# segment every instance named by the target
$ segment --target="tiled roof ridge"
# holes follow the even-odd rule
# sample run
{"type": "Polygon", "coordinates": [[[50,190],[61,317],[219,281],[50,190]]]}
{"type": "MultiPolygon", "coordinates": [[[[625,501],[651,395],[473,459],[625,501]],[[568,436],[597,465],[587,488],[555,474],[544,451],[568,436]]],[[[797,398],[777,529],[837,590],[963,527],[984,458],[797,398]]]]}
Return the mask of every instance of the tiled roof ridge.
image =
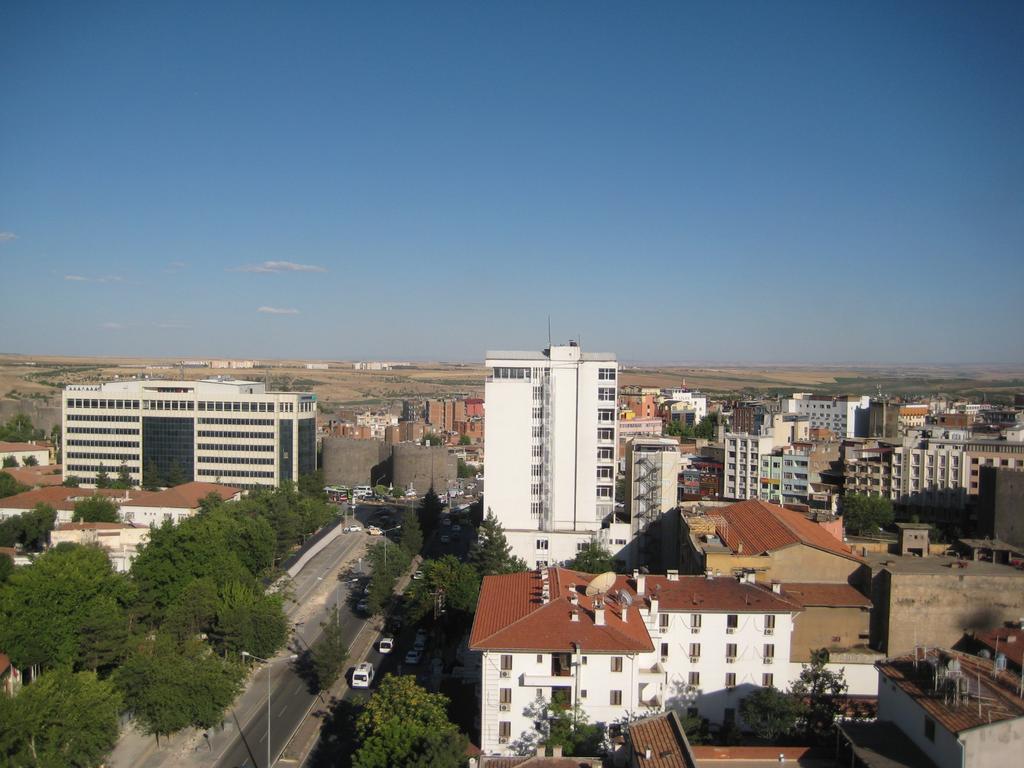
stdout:
{"type": "MultiPolygon", "coordinates": [[[[542,603],[532,608],[511,622],[500,627],[486,636],[477,639],[476,643],[482,643],[498,634],[507,630],[532,617],[539,611],[551,604],[552,600],[546,604],[542,603]]],[[[501,574],[504,576],[513,576],[516,574],[501,574]]],[[[535,572],[529,571],[531,578],[535,572]]],[[[533,606],[533,601],[531,600],[529,605],[533,606]]]]}
{"type": "Polygon", "coordinates": [[[820,550],[833,552],[857,560],[861,560],[844,543],[836,539],[834,547],[828,547],[807,537],[797,527],[792,524],[794,520],[788,519],[790,515],[798,516],[809,525],[817,525],[803,517],[801,513],[757,499],[751,499],[755,504],[766,511],[796,539],[796,543],[800,543],[820,550]]]}

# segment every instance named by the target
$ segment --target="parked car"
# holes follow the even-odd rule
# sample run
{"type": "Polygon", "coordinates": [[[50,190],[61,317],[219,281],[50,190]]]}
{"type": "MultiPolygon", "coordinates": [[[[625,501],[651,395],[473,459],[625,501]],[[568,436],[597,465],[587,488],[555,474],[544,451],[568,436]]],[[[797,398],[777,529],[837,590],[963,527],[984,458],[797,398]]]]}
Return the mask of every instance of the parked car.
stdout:
{"type": "Polygon", "coordinates": [[[414,580],[420,580],[422,579],[424,575],[422,570],[417,570],[412,576],[413,581],[414,580]]]}
{"type": "Polygon", "coordinates": [[[423,628],[418,629],[414,640],[413,649],[421,651],[426,648],[427,640],[427,633],[423,628]]]}
{"type": "Polygon", "coordinates": [[[394,638],[389,636],[380,639],[378,643],[378,652],[382,654],[388,654],[394,649],[394,638]]]}
{"type": "Polygon", "coordinates": [[[382,534],[382,530],[378,527],[374,526],[369,526],[367,529],[368,534],[372,536],[378,536],[382,534]]]}
{"type": "Polygon", "coordinates": [[[453,533],[460,533],[462,529],[461,525],[457,523],[453,525],[452,524],[452,529],[451,529],[453,533]]]}
{"type": "Polygon", "coordinates": [[[343,529],[343,532],[348,533],[360,532],[363,530],[361,526],[357,525],[352,525],[343,529]]]}
{"type": "Polygon", "coordinates": [[[404,658],[404,663],[412,665],[419,664],[422,660],[423,650],[413,648],[407,652],[404,658]]]}
{"type": "Polygon", "coordinates": [[[443,544],[448,544],[450,540],[450,537],[446,534],[442,534],[440,537],[440,542],[443,544]]]}
{"type": "Polygon", "coordinates": [[[352,688],[369,688],[374,678],[374,668],[372,664],[368,662],[362,662],[353,670],[352,677],[352,688]]]}
{"type": "Polygon", "coordinates": [[[365,599],[361,599],[356,606],[356,610],[361,613],[368,614],[369,612],[368,601],[365,599]]]}

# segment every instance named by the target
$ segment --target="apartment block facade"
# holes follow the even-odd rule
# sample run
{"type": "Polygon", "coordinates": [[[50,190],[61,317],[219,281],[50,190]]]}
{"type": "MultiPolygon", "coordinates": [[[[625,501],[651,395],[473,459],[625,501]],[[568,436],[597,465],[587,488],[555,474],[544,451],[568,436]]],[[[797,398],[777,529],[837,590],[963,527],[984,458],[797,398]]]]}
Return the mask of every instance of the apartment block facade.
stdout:
{"type": "Polygon", "coordinates": [[[487,352],[488,375],[485,383],[486,431],[484,440],[487,463],[487,504],[502,524],[515,554],[534,567],[571,559],[590,540],[614,507],[614,484],[617,454],[617,393],[618,365],[613,354],[583,352],[579,346],[572,343],[538,352],[487,352]]]}
{"type": "Polygon", "coordinates": [[[93,485],[101,471],[115,478],[122,465],[136,484],[171,485],[188,481],[223,482],[242,488],[274,486],[285,480],[297,481],[300,476],[316,471],[316,397],[311,393],[268,393],[263,383],[223,378],[196,381],[136,380],[66,387],[62,396],[62,424],[64,439],[63,477],[77,476],[85,485],[93,485]]]}
{"type": "Polygon", "coordinates": [[[794,413],[807,416],[810,420],[810,427],[816,429],[828,429],[838,437],[846,437],[867,436],[869,425],[870,398],[866,396],[816,396],[809,393],[794,393],[792,397],[782,400],[782,410],[787,413],[794,413]]]}

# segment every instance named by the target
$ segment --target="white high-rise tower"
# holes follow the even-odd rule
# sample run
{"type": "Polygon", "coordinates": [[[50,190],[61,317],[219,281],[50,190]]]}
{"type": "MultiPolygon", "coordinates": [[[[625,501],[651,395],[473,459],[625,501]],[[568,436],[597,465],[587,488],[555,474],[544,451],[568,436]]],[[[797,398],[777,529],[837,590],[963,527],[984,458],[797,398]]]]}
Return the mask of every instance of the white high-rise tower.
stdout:
{"type": "Polygon", "coordinates": [[[554,346],[542,352],[487,352],[485,457],[486,469],[485,502],[502,525],[514,553],[533,567],[569,560],[600,530],[604,518],[613,512],[617,441],[617,387],[618,365],[612,353],[584,353],[575,342],[565,346],[554,346]]]}

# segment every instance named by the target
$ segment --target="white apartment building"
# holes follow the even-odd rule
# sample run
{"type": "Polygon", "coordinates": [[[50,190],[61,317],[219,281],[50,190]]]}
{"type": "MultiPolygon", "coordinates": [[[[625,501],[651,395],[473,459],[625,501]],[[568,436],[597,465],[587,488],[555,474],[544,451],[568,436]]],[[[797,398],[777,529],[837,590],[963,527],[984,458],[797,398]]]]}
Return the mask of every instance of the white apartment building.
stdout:
{"type": "Polygon", "coordinates": [[[605,723],[677,708],[717,723],[739,722],[739,701],[762,685],[785,689],[799,673],[800,665],[789,663],[793,618],[801,609],[773,590],[729,577],[680,576],[672,571],[666,576],[609,577],[600,594],[586,594],[592,576],[558,568],[543,568],[536,571],[484,578],[469,646],[482,654],[480,750],[485,754],[512,754],[525,735],[533,732],[538,707],[552,702],[581,706],[591,722],[605,723]]]}
{"type": "Polygon", "coordinates": [[[865,436],[870,408],[870,396],[816,396],[810,393],[794,393],[792,397],[782,399],[782,412],[801,414],[810,417],[810,428],[823,428],[831,430],[837,437],[848,437],[865,436]]]}
{"type": "Polygon", "coordinates": [[[661,390],[658,400],[660,404],[671,403],[671,412],[680,414],[680,419],[684,413],[692,413],[691,421],[695,425],[707,416],[707,398],[703,394],[686,389],[665,388],[661,390]]]}
{"type": "Polygon", "coordinates": [[[935,513],[943,509],[949,510],[951,521],[957,519],[959,510],[966,504],[968,478],[968,464],[965,453],[969,433],[964,430],[925,429],[913,431],[904,438],[903,445],[894,447],[891,456],[891,496],[896,502],[906,505],[928,507],[935,513]]]}
{"type": "Polygon", "coordinates": [[[130,380],[91,385],[73,385],[64,389],[62,426],[64,438],[63,477],[77,476],[85,485],[95,484],[96,475],[105,470],[114,479],[123,464],[135,483],[170,485],[188,481],[223,482],[240,487],[275,486],[285,480],[295,481],[316,469],[316,396],[310,393],[267,393],[264,383],[222,378],[195,381],[151,380],[130,380]]]}
{"type": "Polygon", "coordinates": [[[599,530],[605,517],[613,512],[617,440],[617,388],[618,366],[614,354],[584,353],[578,345],[572,343],[538,352],[487,352],[488,375],[485,383],[487,504],[503,527],[514,554],[524,559],[532,568],[571,559],[599,530]]]}
{"type": "Polygon", "coordinates": [[[761,467],[761,457],[771,453],[775,446],[775,438],[770,435],[754,435],[743,433],[726,433],[724,443],[724,453],[723,476],[721,494],[724,499],[737,500],[758,499],[761,467]]]}
{"type": "Polygon", "coordinates": [[[675,439],[663,437],[637,437],[626,443],[626,509],[636,530],[659,518],[661,514],[677,505],[678,491],[678,477],[681,467],[679,444],[675,439]]]}

